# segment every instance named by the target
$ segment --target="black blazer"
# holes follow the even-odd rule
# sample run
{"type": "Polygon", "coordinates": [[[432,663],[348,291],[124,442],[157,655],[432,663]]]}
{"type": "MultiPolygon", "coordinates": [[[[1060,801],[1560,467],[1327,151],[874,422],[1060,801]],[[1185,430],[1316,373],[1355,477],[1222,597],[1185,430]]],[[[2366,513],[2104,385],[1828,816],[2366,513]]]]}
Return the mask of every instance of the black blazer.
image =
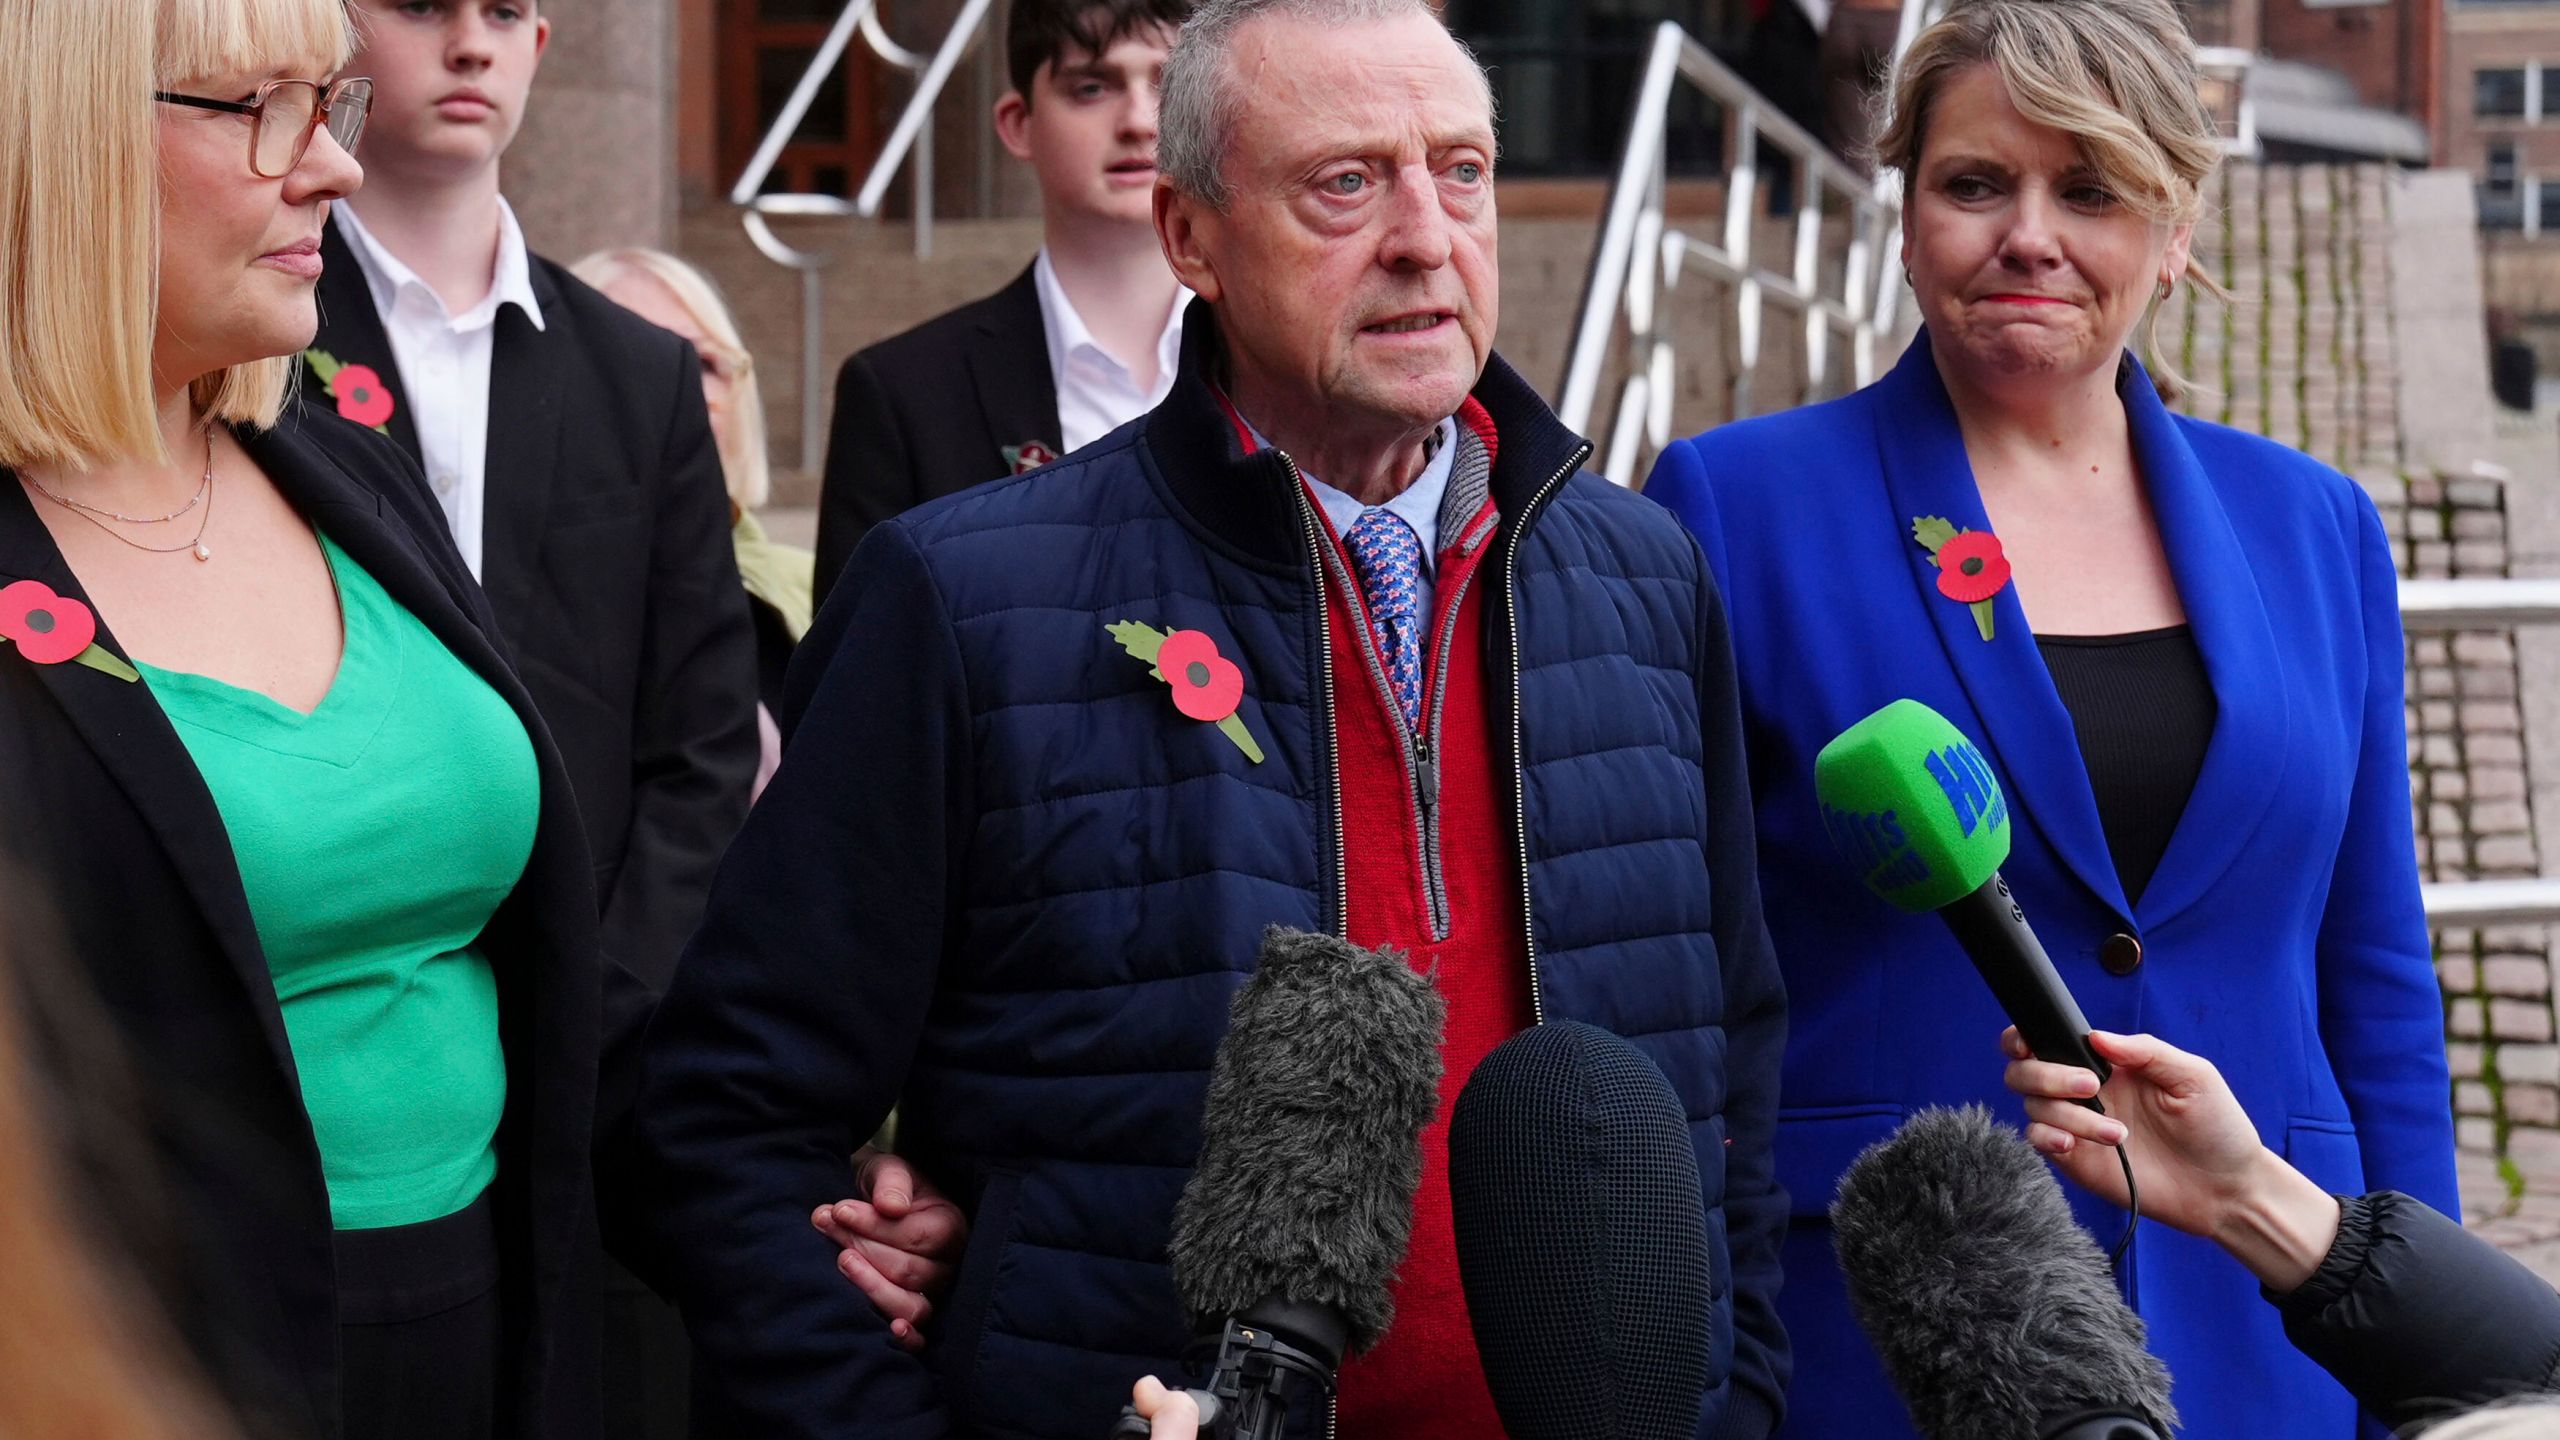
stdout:
{"type": "Polygon", "coordinates": [[[1061,453],[1062,432],[1034,272],[1028,266],[1014,281],[995,293],[853,354],[839,371],[822,489],[815,564],[816,598],[821,604],[860,539],[872,526],[925,501],[1030,468],[1061,453]]]}
{"type": "MultiPolygon", "coordinates": [[[[125,1044],[166,1203],[155,1217],[179,1242],[145,1275],[220,1392],[241,1410],[249,1436],[339,1437],[337,1337],[331,1219],[322,1170],[274,989],[222,818],[187,749],[148,689],[72,663],[39,666],[0,646],[0,854],[23,882],[15,899],[53,912],[11,923],[12,940],[54,928],[56,941],[14,960],[77,967],[125,1044]]],[[[603,1022],[596,914],[585,842],[560,754],[497,642],[497,627],[416,470],[376,437],[316,410],[291,409],[277,431],[239,437],[287,499],[507,700],[531,734],[540,766],[541,800],[535,844],[522,877],[480,938],[499,985],[501,1035],[508,1080],[495,1185],[509,1348],[502,1374],[502,1433],[521,1438],[595,1435],[594,1203],[589,1159],[603,1022]]],[[[0,468],[0,584],[30,578],[84,602],[86,596],[15,477],[0,468]]],[[[123,654],[103,613],[97,643],[123,654]]]]}
{"type": "MultiPolygon", "coordinates": [[[[734,553],[725,484],[701,394],[699,359],[689,344],[624,310],[549,261],[531,258],[531,280],[547,329],[511,305],[498,316],[491,373],[482,581],[518,668],[559,744],[587,830],[602,907],[605,953],[662,991],[700,915],[716,864],[744,817],[757,759],[755,642],[734,553]]],[[[319,350],[375,369],[392,393],[391,434],[414,459],[421,452],[400,373],[361,269],[335,224],[324,235],[319,350]]]]}

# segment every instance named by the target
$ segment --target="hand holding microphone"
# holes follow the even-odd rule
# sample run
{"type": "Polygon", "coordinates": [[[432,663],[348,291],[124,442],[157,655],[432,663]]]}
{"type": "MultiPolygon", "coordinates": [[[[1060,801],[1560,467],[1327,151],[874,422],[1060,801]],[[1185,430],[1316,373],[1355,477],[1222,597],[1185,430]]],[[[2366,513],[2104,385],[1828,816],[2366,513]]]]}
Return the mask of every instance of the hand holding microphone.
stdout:
{"type": "MultiPolygon", "coordinates": [[[[1203,1421],[1203,1410],[1199,1392],[1170,1389],[1150,1375],[1137,1382],[1128,1411],[1129,1417],[1148,1422],[1142,1433],[1148,1440],[1197,1440],[1203,1421]]],[[[1122,1433],[1128,1433],[1127,1422],[1124,1418],[1122,1433]]]]}
{"type": "Polygon", "coordinates": [[[2035,1059],[2014,1027],[2002,1035],[2007,1087],[2026,1099],[2027,1140],[2076,1184],[2121,1206],[2128,1203],[2113,1149],[2131,1142],[2146,1157],[2142,1212],[2179,1230],[2215,1241],[2278,1294],[2296,1289],[2317,1269],[2339,1231],[2339,1203],[2265,1145],[2226,1082],[2210,1062],[2147,1035],[2092,1034],[2091,1043],[2115,1068],[2104,1089],[2113,1103],[2105,1116],[2078,1107],[2093,1092],[2088,1071],[2035,1059]]]}

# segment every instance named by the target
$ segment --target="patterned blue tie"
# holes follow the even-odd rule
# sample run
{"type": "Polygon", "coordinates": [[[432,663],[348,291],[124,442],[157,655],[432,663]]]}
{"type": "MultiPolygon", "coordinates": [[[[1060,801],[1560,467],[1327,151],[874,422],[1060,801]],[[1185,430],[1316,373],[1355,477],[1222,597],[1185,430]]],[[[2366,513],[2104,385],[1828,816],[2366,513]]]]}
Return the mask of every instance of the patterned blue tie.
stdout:
{"type": "Polygon", "coordinates": [[[1421,546],[1418,537],[1406,520],[1384,508],[1368,508],[1345,533],[1344,539],[1361,580],[1372,631],[1391,686],[1408,722],[1419,728],[1424,618],[1420,613],[1421,546]]]}

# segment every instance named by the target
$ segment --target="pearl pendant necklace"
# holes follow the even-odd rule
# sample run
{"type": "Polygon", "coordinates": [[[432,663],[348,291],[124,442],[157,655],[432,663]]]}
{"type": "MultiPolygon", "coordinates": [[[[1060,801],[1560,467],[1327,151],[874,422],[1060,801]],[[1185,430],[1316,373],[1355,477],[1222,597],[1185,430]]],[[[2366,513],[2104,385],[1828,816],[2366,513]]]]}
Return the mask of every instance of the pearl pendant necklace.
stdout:
{"type": "Polygon", "coordinates": [[[205,539],[212,515],[215,472],[213,432],[207,425],[205,467],[197,496],[177,511],[162,517],[131,517],[102,509],[56,493],[28,476],[26,481],[40,494],[100,529],[112,538],[132,548],[155,554],[190,552],[198,563],[209,562],[213,554],[205,539]],[[146,545],[110,527],[102,516],[129,524],[159,524],[174,520],[202,502],[203,511],[196,534],[190,542],[167,546],[146,545]]]}

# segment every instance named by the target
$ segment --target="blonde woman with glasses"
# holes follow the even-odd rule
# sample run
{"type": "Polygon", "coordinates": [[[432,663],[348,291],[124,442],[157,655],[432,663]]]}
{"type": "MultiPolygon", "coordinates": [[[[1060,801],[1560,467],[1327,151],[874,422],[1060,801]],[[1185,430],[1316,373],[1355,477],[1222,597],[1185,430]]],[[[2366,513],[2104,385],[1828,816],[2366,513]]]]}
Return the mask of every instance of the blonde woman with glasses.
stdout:
{"type": "MultiPolygon", "coordinates": [[[[1914,1106],[2009,1102],[1976,1056],[2002,1012],[1947,928],[1874,899],[1828,839],[1812,776],[1819,747],[1885,703],[1913,697],[1950,718],[1990,764],[2015,818],[2003,873],[2090,1021],[2217,1056],[2255,1126],[2296,1167],[2333,1193],[2394,1189],[2458,1214],[2443,1016],[2413,853],[2393,551],[2370,501],[2348,477],[2282,444],[2171,412],[2179,379],[2149,353],[2148,320],[2176,287],[2214,285],[2189,259],[2221,141],[2199,98],[2193,44],[2169,0],[1955,0],[1899,63],[1878,159],[1904,178],[1906,271],[1925,327],[1890,373],[1851,396],[1673,443],[1647,486],[1700,540],[1730,609],[1753,783],[1762,896],[1791,1003],[1774,1161],[1793,1206],[1778,1309],[1797,1352],[1788,1434],[1892,1440],[1910,1425],[1849,1312],[1824,1212],[1844,1166],[1914,1106]]],[[[2351,1396],[2291,1349],[2253,1283],[2200,1238],[2145,1224],[2117,1267],[2197,1433],[2267,1440],[2349,1440],[2362,1424],[2351,1396]]],[[[2081,1221],[2110,1244],[2127,1231],[2122,1209],[2082,1195],[2081,1221]]]]}
{"type": "Polygon", "coordinates": [[[152,1202],[95,1182],[81,1200],[149,1259],[146,1278],[244,1434],[377,1440],[589,1436],[597,1397],[585,1259],[595,1225],[590,1174],[603,990],[588,856],[558,761],[419,475],[391,443],[319,405],[294,404],[290,378],[315,330],[320,235],[331,205],[354,191],[370,81],[336,74],[350,50],[341,0],[0,0],[0,817],[0,861],[25,876],[135,1064],[160,1191],[152,1202]]]}

